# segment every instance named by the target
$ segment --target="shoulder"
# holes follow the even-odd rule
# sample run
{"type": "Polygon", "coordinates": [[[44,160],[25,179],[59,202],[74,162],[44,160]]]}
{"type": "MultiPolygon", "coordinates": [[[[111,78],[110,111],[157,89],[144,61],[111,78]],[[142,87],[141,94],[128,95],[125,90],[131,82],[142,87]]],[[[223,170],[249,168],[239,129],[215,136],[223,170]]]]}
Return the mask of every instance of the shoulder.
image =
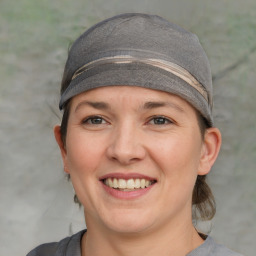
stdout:
{"type": "Polygon", "coordinates": [[[212,251],[212,255],[221,256],[242,256],[242,255],[238,253],[233,251],[222,245],[216,244],[213,250],[212,251]]]}
{"type": "Polygon", "coordinates": [[[61,243],[61,241],[59,242],[49,243],[43,244],[37,247],[28,253],[27,256],[55,256],[58,248],[59,243],[61,243]]]}
{"type": "Polygon", "coordinates": [[[67,237],[58,242],[47,243],[40,245],[28,253],[27,256],[67,256],[71,255],[74,256],[80,256],[80,243],[82,236],[86,231],[87,230],[83,230],[69,237],[67,237]]]}
{"type": "Polygon", "coordinates": [[[222,245],[218,244],[214,241],[214,239],[209,236],[208,236],[204,243],[200,246],[187,255],[188,256],[202,256],[206,255],[209,256],[242,256],[242,255],[233,251],[222,245]]]}

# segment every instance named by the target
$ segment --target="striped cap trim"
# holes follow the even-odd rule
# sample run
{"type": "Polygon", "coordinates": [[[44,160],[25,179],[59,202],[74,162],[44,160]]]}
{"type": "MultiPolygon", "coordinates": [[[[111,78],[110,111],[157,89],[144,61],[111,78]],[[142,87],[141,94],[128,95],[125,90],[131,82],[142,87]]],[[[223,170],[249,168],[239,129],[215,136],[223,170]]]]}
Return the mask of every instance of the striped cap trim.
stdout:
{"type": "Polygon", "coordinates": [[[171,62],[160,59],[152,59],[138,58],[128,55],[117,55],[119,56],[108,57],[104,57],[87,63],[78,69],[73,75],[71,80],[73,80],[77,77],[79,76],[86,71],[99,65],[109,64],[119,64],[140,63],[145,64],[156,67],[171,73],[183,80],[188,84],[199,92],[204,98],[207,102],[207,103],[211,105],[207,92],[202,84],[192,75],[187,70],[176,64],[171,62]]]}

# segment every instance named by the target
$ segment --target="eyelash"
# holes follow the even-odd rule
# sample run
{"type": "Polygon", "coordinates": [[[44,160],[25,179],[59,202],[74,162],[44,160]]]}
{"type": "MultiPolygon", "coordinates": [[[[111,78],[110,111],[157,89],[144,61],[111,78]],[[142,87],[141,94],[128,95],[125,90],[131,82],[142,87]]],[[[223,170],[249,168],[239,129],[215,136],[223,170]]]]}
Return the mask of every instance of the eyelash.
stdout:
{"type": "Polygon", "coordinates": [[[101,116],[91,116],[87,118],[82,121],[82,124],[97,125],[103,124],[102,123],[103,120],[105,125],[106,122],[107,123],[101,116]],[[99,120],[100,118],[101,122],[99,123],[93,123],[93,119],[95,121],[97,119],[99,120]]]}
{"type": "Polygon", "coordinates": [[[150,124],[151,121],[155,122],[152,124],[154,125],[166,125],[174,123],[174,122],[167,118],[163,116],[155,116],[151,118],[148,123],[150,124]],[[161,119],[162,123],[156,123],[157,119],[159,122],[161,119]]]}

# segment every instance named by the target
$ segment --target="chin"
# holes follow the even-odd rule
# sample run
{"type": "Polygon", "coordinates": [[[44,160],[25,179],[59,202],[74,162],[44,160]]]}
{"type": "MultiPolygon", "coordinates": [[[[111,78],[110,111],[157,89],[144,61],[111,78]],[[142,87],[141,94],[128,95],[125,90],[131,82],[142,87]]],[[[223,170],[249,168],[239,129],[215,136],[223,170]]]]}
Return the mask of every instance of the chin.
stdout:
{"type": "Polygon", "coordinates": [[[110,229],[115,232],[126,234],[141,233],[149,229],[153,226],[154,221],[151,213],[148,217],[145,213],[143,214],[136,211],[135,212],[130,210],[128,211],[123,211],[119,213],[111,214],[113,215],[108,218],[103,220],[104,224],[110,229]]]}

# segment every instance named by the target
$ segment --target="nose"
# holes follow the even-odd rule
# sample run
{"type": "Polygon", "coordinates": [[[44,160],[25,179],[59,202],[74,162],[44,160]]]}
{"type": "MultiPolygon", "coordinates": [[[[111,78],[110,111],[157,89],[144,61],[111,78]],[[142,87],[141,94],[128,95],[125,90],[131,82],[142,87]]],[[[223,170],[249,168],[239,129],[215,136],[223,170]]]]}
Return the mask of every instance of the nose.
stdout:
{"type": "Polygon", "coordinates": [[[107,157],[112,160],[116,161],[123,165],[128,165],[141,160],[145,158],[146,152],[143,143],[143,139],[139,130],[136,126],[128,122],[113,130],[111,137],[111,142],[107,149],[107,157]]]}

